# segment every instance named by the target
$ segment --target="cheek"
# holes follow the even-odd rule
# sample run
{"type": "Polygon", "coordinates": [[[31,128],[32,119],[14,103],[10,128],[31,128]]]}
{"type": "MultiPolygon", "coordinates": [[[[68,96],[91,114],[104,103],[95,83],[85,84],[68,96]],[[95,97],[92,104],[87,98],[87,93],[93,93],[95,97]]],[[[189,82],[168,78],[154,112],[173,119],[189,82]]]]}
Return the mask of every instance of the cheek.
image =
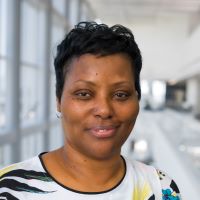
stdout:
{"type": "Polygon", "coordinates": [[[127,138],[130,134],[133,129],[136,120],[139,112],[139,104],[137,103],[135,103],[131,105],[126,109],[124,111],[122,116],[122,112],[121,115],[122,117],[123,115],[123,117],[122,121],[124,122],[123,131],[124,138],[122,142],[122,144],[124,143],[127,138]]]}
{"type": "Polygon", "coordinates": [[[76,108],[73,104],[74,103],[70,103],[67,105],[62,106],[62,126],[64,131],[64,135],[67,141],[69,142],[75,138],[77,137],[77,132],[80,132],[79,127],[81,120],[83,117],[81,115],[80,109],[76,108]]]}
{"type": "Polygon", "coordinates": [[[61,110],[63,114],[64,115],[72,117],[75,115],[79,115],[81,112],[81,107],[76,103],[75,102],[74,98],[71,97],[66,95],[67,96],[64,96],[61,102],[61,110]]]}
{"type": "Polygon", "coordinates": [[[73,98],[72,98],[62,103],[62,107],[61,108],[63,116],[63,121],[64,125],[70,128],[74,128],[78,127],[85,117],[86,117],[87,113],[87,108],[85,106],[78,104],[80,103],[75,102],[73,98]]]}
{"type": "Polygon", "coordinates": [[[122,109],[118,109],[118,116],[120,116],[121,120],[125,122],[129,123],[133,122],[134,123],[136,119],[139,112],[139,103],[137,102],[132,102],[134,103],[129,103],[131,104],[127,105],[122,109]]]}

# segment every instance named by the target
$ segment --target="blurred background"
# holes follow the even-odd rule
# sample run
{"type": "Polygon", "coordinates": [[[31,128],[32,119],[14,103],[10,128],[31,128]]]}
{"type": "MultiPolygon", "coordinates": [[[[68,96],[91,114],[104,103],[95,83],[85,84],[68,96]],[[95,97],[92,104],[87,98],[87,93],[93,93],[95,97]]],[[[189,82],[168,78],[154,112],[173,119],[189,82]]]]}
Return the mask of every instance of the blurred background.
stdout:
{"type": "Polygon", "coordinates": [[[141,110],[133,132],[122,149],[122,154],[132,159],[136,159],[161,169],[175,179],[181,191],[183,200],[199,200],[200,178],[200,52],[200,14],[200,0],[63,0],[0,0],[0,167],[32,157],[42,152],[54,149],[62,145],[63,141],[62,130],[59,121],[56,117],[55,86],[55,78],[53,64],[56,47],[68,30],[72,28],[78,21],[93,20],[99,23],[105,23],[109,25],[121,24],[130,28],[134,34],[143,56],[143,69],[141,78],[142,96],[140,104],[141,110]]]}

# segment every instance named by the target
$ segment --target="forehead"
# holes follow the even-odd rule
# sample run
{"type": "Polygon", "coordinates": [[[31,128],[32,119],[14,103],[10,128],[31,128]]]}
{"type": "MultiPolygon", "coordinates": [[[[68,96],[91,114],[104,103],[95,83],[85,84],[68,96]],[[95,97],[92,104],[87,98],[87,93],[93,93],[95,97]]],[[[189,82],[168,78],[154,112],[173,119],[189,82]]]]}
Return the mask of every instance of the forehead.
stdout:
{"type": "Polygon", "coordinates": [[[91,80],[92,76],[94,79],[101,78],[106,79],[104,78],[108,77],[111,79],[122,77],[121,78],[129,79],[133,80],[134,78],[134,74],[133,65],[130,58],[125,54],[116,54],[104,56],[100,56],[89,54],[85,54],[81,56],[73,59],[69,65],[69,68],[66,79],[72,79],[87,78],[85,79],[90,78],[91,80]]]}

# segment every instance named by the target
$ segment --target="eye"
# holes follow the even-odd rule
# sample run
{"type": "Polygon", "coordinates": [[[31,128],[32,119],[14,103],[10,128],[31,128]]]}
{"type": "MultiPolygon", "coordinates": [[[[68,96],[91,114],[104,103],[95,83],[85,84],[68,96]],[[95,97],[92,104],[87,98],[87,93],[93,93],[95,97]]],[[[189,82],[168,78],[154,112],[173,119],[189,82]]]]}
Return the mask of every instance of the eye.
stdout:
{"type": "Polygon", "coordinates": [[[122,92],[120,91],[118,93],[117,91],[114,95],[114,98],[118,100],[123,100],[121,101],[126,100],[129,98],[130,94],[126,92],[122,92]]]}
{"type": "Polygon", "coordinates": [[[90,91],[83,90],[75,92],[75,96],[79,99],[81,99],[86,100],[91,98],[92,96],[91,92],[90,91]]]}

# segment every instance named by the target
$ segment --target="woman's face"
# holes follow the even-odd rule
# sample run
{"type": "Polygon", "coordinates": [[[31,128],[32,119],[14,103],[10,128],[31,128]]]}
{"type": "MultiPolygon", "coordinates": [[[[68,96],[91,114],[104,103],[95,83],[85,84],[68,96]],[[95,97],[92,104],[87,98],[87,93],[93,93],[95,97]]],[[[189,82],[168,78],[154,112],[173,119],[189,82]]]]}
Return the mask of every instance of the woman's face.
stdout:
{"type": "Polygon", "coordinates": [[[121,147],[129,135],[133,127],[139,111],[139,104],[135,87],[131,62],[127,56],[123,54],[117,54],[100,57],[89,54],[86,54],[74,59],[69,66],[69,70],[66,76],[64,87],[61,99],[58,103],[58,109],[62,114],[62,123],[66,139],[65,142],[66,148],[90,158],[97,159],[106,159],[120,154],[121,147]]]}

